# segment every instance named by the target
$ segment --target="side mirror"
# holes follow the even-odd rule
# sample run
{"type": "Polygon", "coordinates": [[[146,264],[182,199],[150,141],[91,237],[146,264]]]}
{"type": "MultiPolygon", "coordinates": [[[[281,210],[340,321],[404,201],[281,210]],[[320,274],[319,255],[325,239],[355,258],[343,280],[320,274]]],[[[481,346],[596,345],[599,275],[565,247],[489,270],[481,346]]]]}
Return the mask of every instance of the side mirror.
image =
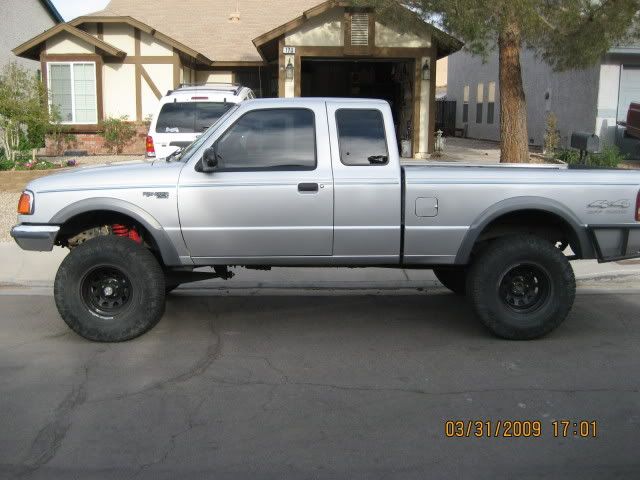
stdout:
{"type": "Polygon", "coordinates": [[[213,172],[218,165],[217,150],[215,145],[210,147],[205,150],[202,159],[202,171],[206,173],[213,172]]]}

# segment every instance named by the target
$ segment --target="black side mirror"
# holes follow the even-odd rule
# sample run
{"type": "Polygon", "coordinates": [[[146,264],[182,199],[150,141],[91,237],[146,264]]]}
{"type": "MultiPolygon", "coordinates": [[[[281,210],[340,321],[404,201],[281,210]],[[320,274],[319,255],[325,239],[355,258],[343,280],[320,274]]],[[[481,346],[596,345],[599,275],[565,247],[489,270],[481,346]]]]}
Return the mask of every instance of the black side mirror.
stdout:
{"type": "Polygon", "coordinates": [[[202,159],[202,171],[206,173],[213,172],[218,165],[218,161],[216,145],[210,147],[205,150],[202,159]]]}

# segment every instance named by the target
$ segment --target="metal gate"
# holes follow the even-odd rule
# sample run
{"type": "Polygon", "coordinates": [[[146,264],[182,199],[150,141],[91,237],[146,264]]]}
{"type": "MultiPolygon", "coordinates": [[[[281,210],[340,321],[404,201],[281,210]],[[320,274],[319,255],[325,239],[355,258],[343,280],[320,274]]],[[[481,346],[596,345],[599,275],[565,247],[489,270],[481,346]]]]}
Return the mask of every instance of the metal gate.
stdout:
{"type": "Polygon", "coordinates": [[[456,101],[446,100],[436,100],[436,114],[435,127],[436,131],[441,130],[445,136],[455,136],[456,120],[456,101]]]}

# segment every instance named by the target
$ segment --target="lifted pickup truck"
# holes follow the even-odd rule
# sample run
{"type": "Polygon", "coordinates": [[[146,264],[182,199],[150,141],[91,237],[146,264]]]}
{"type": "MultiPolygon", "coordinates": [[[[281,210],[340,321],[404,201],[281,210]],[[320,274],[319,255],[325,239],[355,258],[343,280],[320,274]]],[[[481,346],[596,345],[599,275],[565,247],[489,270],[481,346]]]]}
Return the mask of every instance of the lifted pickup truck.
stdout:
{"type": "Polygon", "coordinates": [[[444,285],[459,294],[466,294],[481,321],[498,336],[510,339],[532,339],[548,333],[563,321],[573,305],[576,285],[569,259],[616,260],[640,256],[640,172],[610,170],[571,170],[553,167],[481,166],[401,166],[390,107],[383,100],[317,99],[249,100],[233,107],[188,148],[166,159],[132,165],[93,168],[42,178],[30,183],[19,201],[19,223],[11,233],[22,249],[47,251],[58,245],[72,249],[55,276],[55,302],[64,321],[81,336],[96,341],[124,341],[143,334],[158,322],[164,311],[166,293],[181,283],[209,277],[230,278],[229,266],[370,267],[432,269],[444,285]],[[194,271],[200,267],[214,267],[206,272],[194,271]]]}

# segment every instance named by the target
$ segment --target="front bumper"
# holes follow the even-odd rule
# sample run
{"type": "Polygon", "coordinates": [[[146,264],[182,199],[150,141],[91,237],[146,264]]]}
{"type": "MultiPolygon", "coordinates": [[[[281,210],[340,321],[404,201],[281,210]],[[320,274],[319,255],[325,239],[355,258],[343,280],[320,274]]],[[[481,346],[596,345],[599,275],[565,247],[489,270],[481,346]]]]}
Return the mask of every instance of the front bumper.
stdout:
{"type": "Polygon", "coordinates": [[[25,225],[21,224],[12,228],[11,235],[19,246],[24,250],[35,251],[51,251],[54,245],[55,239],[60,229],[60,226],[46,225],[25,225]]]}

